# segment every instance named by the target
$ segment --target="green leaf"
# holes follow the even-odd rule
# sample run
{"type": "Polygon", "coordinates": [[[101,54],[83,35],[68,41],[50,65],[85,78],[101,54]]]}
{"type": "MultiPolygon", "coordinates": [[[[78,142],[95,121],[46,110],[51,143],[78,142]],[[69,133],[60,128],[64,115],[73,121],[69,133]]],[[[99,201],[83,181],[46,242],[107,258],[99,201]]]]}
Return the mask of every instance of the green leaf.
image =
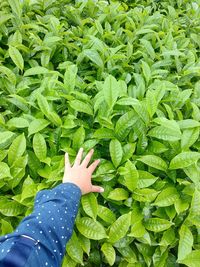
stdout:
{"type": "Polygon", "coordinates": [[[107,236],[104,227],[98,222],[88,217],[82,217],[81,219],[77,221],[76,225],[80,233],[84,236],[90,239],[97,240],[103,239],[108,237],[107,236]]]}
{"type": "Polygon", "coordinates": [[[199,127],[195,127],[197,128],[188,129],[184,130],[183,133],[181,140],[181,146],[182,150],[189,149],[197,140],[199,136],[199,127]]]}
{"type": "Polygon", "coordinates": [[[108,243],[104,243],[101,247],[101,251],[102,251],[106,259],[110,266],[112,266],[115,262],[116,255],[115,250],[112,245],[108,243]]]}
{"type": "Polygon", "coordinates": [[[114,138],[114,134],[113,130],[105,128],[100,128],[96,130],[93,135],[93,138],[100,139],[112,139],[114,138]]]}
{"type": "Polygon", "coordinates": [[[7,178],[7,177],[11,177],[9,166],[5,163],[4,162],[0,162],[0,179],[7,178]]]}
{"type": "Polygon", "coordinates": [[[81,264],[82,266],[83,264],[83,251],[79,242],[79,238],[78,240],[77,236],[75,232],[73,232],[72,236],[68,242],[66,248],[66,250],[69,256],[76,262],[81,264]]]}
{"type": "Polygon", "coordinates": [[[36,119],[32,121],[29,126],[28,130],[28,134],[29,136],[35,133],[39,132],[45,128],[50,124],[47,120],[43,119],[36,119]]]}
{"type": "Polygon", "coordinates": [[[166,162],[161,158],[157,156],[153,155],[145,155],[138,159],[137,160],[142,162],[149,166],[154,167],[152,168],[158,169],[164,171],[166,171],[168,167],[167,166],[166,162]]]}
{"type": "Polygon", "coordinates": [[[173,129],[173,130],[169,128],[162,126],[157,126],[155,127],[148,132],[148,134],[149,136],[157,138],[162,140],[171,141],[176,141],[181,139],[181,132],[176,130],[177,129],[173,129]]]}
{"type": "Polygon", "coordinates": [[[17,67],[22,71],[23,71],[24,67],[24,61],[22,56],[18,49],[14,47],[10,46],[8,52],[9,50],[9,55],[17,67]]]}
{"type": "Polygon", "coordinates": [[[79,233],[78,239],[82,248],[85,253],[89,256],[91,247],[91,244],[90,239],[89,239],[85,237],[79,233]]]}
{"type": "Polygon", "coordinates": [[[13,216],[17,216],[24,213],[24,206],[23,206],[15,201],[10,201],[6,199],[7,200],[2,199],[4,200],[0,200],[0,213],[1,213],[5,216],[9,216],[7,217],[13,216]]]}
{"type": "Polygon", "coordinates": [[[29,123],[26,119],[22,118],[18,117],[20,118],[15,117],[17,118],[13,118],[8,121],[7,124],[8,127],[21,128],[25,128],[29,126],[29,123]]]}
{"type": "Polygon", "coordinates": [[[13,132],[7,131],[3,131],[5,132],[0,132],[0,148],[2,148],[6,147],[12,142],[12,138],[13,138],[15,134],[13,132]]]}
{"type": "Polygon", "coordinates": [[[150,231],[156,232],[160,232],[165,230],[169,228],[173,225],[173,223],[164,219],[156,218],[151,218],[144,222],[144,224],[145,228],[150,231]]]}
{"type": "Polygon", "coordinates": [[[135,189],[133,193],[133,199],[134,199],[140,202],[151,202],[156,198],[159,193],[160,192],[153,189],[147,188],[143,188],[141,189],[135,189]]]}
{"type": "Polygon", "coordinates": [[[142,69],[144,76],[145,79],[147,84],[148,84],[151,78],[151,70],[147,62],[143,61],[142,62],[142,69]]]}
{"type": "Polygon", "coordinates": [[[114,190],[109,193],[108,198],[109,198],[113,200],[123,200],[127,199],[129,194],[128,193],[125,189],[121,188],[115,188],[114,190]]]}
{"type": "Polygon", "coordinates": [[[98,205],[98,215],[101,219],[110,224],[112,224],[116,219],[116,217],[114,213],[109,209],[108,208],[101,205],[98,205]]]}
{"type": "Polygon", "coordinates": [[[37,67],[33,67],[25,71],[24,75],[25,77],[28,76],[36,75],[45,74],[49,73],[49,70],[46,68],[39,66],[35,66],[37,67]]]}
{"type": "Polygon", "coordinates": [[[47,116],[49,114],[50,110],[50,108],[47,100],[43,95],[39,94],[37,94],[37,99],[38,105],[43,114],[47,116]]]}
{"type": "Polygon", "coordinates": [[[150,173],[145,171],[139,170],[138,171],[139,177],[137,185],[138,188],[145,188],[150,186],[156,182],[158,178],[159,177],[156,177],[150,173]]]}
{"type": "Polygon", "coordinates": [[[158,196],[155,201],[152,205],[155,205],[159,207],[166,207],[174,204],[179,197],[179,195],[175,187],[168,187],[163,190],[162,191],[158,196]]]}
{"type": "Polygon", "coordinates": [[[1,219],[1,235],[5,235],[13,232],[13,228],[11,224],[11,222],[10,224],[7,220],[1,219]]]}
{"type": "Polygon", "coordinates": [[[171,169],[175,169],[184,168],[189,166],[196,162],[200,157],[200,153],[190,151],[192,152],[183,152],[177,155],[171,160],[169,168],[171,169]]]}
{"type": "Polygon", "coordinates": [[[40,133],[36,133],[33,138],[33,149],[35,154],[40,161],[44,160],[46,157],[47,152],[47,148],[46,143],[44,138],[40,133]]]}
{"type": "Polygon", "coordinates": [[[93,219],[95,220],[97,215],[98,209],[98,205],[97,200],[94,194],[92,193],[82,196],[81,201],[83,209],[87,215],[88,215],[93,219]]]}
{"type": "Polygon", "coordinates": [[[6,74],[6,77],[11,83],[15,85],[16,83],[16,77],[12,70],[11,70],[8,68],[4,66],[0,66],[0,73],[4,74],[5,76],[6,74]]]}
{"type": "Polygon", "coordinates": [[[125,167],[121,167],[119,172],[120,174],[120,175],[124,176],[124,185],[132,192],[137,187],[138,177],[139,177],[138,172],[135,166],[132,162],[128,160],[125,165],[125,167]]]}
{"type": "Polygon", "coordinates": [[[86,57],[87,57],[94,63],[99,67],[102,69],[103,69],[104,65],[104,64],[99,54],[96,50],[92,49],[85,49],[83,52],[86,57]]]}
{"type": "Polygon", "coordinates": [[[121,215],[110,227],[109,238],[109,242],[114,243],[121,239],[122,238],[126,235],[129,229],[131,221],[131,213],[126,213],[128,214],[121,215]]]}
{"type": "Polygon", "coordinates": [[[73,147],[76,151],[77,150],[83,145],[85,137],[85,131],[82,125],[81,127],[77,129],[77,130],[73,136],[73,147]]]}
{"type": "Polygon", "coordinates": [[[188,257],[186,256],[192,252],[193,240],[193,236],[190,230],[186,225],[182,224],[182,225],[179,231],[179,237],[180,235],[178,250],[178,261],[184,260],[184,259],[188,257]]]}
{"type": "Polygon", "coordinates": [[[19,17],[20,17],[22,13],[22,9],[21,4],[19,0],[8,0],[8,2],[11,8],[13,13],[17,15],[19,17]]]}
{"type": "Polygon", "coordinates": [[[118,121],[116,122],[115,131],[116,135],[118,136],[120,140],[124,140],[130,131],[131,127],[133,127],[133,126],[138,119],[138,117],[134,111],[129,111],[120,117],[118,121]]]}
{"type": "Polygon", "coordinates": [[[23,155],[26,149],[26,139],[24,135],[25,134],[22,134],[17,137],[16,138],[12,143],[8,151],[8,162],[10,166],[13,165],[13,164],[17,159],[23,155]]]}
{"type": "Polygon", "coordinates": [[[186,258],[182,260],[179,261],[180,264],[184,264],[189,267],[197,267],[199,265],[200,259],[200,250],[194,250],[189,254],[188,254],[186,258]]]}
{"type": "Polygon", "coordinates": [[[113,139],[115,140],[111,140],[109,147],[109,149],[111,157],[113,163],[116,168],[118,167],[122,159],[123,152],[121,144],[117,139],[113,139]]]}
{"type": "Polygon", "coordinates": [[[76,65],[70,65],[69,67],[68,65],[64,75],[64,83],[68,93],[69,92],[70,92],[74,90],[75,86],[77,73],[78,69],[76,65]]]}
{"type": "Polygon", "coordinates": [[[109,108],[112,109],[116,102],[118,97],[119,97],[119,86],[117,81],[113,76],[109,75],[106,79],[103,85],[103,90],[104,98],[106,102],[107,103],[109,108]]]}
{"type": "Polygon", "coordinates": [[[155,53],[153,48],[151,44],[148,40],[144,39],[140,39],[140,41],[145,49],[146,49],[147,53],[148,53],[152,60],[154,60],[155,56],[155,53]]]}
{"type": "Polygon", "coordinates": [[[93,110],[91,106],[87,103],[83,102],[79,100],[71,100],[73,101],[69,101],[71,102],[69,103],[72,108],[76,111],[88,114],[89,115],[93,115],[93,110]]]}

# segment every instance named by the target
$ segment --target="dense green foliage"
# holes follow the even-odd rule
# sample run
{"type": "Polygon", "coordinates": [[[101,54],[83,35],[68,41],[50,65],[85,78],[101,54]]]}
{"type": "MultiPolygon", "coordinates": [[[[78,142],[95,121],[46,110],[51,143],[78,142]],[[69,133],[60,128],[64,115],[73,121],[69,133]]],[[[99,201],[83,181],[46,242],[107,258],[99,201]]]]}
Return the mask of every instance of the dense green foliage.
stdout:
{"type": "Polygon", "coordinates": [[[200,156],[200,142],[199,138],[200,120],[200,4],[200,0],[126,1],[108,1],[86,0],[82,1],[54,0],[1,0],[0,5],[0,190],[0,213],[1,235],[12,231],[25,215],[31,214],[35,193],[43,188],[51,188],[60,183],[63,174],[64,158],[64,151],[68,152],[72,161],[81,145],[87,153],[91,148],[95,148],[94,158],[101,158],[101,163],[93,178],[94,183],[101,185],[106,189],[103,194],[89,194],[82,197],[81,203],[72,238],[68,244],[63,265],[68,267],[81,266],[157,267],[170,267],[181,266],[198,267],[200,260],[200,167],[198,163],[200,156]]]}

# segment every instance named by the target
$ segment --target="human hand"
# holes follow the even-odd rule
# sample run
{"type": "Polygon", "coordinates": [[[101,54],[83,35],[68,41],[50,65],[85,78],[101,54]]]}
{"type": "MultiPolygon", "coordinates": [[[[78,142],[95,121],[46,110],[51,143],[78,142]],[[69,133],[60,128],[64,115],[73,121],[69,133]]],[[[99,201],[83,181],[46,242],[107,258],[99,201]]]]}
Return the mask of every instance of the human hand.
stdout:
{"type": "Polygon", "coordinates": [[[74,183],[75,184],[80,188],[83,195],[92,192],[103,192],[104,190],[102,187],[98,186],[92,185],[91,181],[92,175],[100,161],[101,160],[95,160],[88,168],[88,165],[92,156],[94,152],[93,148],[86,156],[82,162],[81,163],[83,152],[83,148],[80,148],[77,155],[73,165],[72,168],[69,159],[68,153],[65,153],[65,169],[63,179],[63,183],[68,182],[74,183]]]}

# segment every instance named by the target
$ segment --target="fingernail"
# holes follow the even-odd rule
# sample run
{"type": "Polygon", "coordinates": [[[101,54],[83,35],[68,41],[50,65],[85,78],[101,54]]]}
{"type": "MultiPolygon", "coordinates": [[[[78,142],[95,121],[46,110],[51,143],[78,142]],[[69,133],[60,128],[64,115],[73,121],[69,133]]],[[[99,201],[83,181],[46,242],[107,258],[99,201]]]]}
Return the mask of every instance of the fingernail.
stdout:
{"type": "Polygon", "coordinates": [[[104,188],[100,188],[100,193],[103,193],[104,192],[104,188]]]}

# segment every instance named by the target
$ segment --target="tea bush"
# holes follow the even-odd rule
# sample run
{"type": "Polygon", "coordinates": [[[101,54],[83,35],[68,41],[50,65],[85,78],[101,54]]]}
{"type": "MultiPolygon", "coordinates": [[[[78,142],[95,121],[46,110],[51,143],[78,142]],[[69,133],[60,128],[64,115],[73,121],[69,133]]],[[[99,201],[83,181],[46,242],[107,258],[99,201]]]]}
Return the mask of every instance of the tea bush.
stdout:
{"type": "Polygon", "coordinates": [[[81,145],[87,153],[91,148],[95,148],[94,158],[101,158],[101,163],[93,178],[94,183],[102,185],[106,191],[102,194],[90,194],[82,197],[73,235],[67,246],[63,266],[72,267],[78,266],[161,267],[189,266],[198,267],[200,260],[200,168],[199,164],[200,154],[199,130],[200,126],[200,1],[174,0],[155,1],[151,0],[142,1],[60,0],[1,0],[0,7],[0,203],[1,235],[11,232],[26,215],[30,214],[33,208],[34,197],[39,190],[56,186],[62,178],[64,164],[63,155],[67,150],[72,161],[81,145]]]}

